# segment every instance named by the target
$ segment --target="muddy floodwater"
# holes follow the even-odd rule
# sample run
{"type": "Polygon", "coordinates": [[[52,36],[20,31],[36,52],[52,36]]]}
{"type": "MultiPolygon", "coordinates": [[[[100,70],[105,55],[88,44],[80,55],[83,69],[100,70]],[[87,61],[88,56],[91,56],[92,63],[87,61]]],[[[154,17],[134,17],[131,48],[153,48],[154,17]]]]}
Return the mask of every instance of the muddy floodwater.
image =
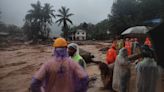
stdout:
{"type": "MultiPolygon", "coordinates": [[[[51,46],[43,45],[27,46],[29,45],[19,45],[15,46],[12,46],[8,48],[4,48],[0,50],[0,92],[29,92],[29,88],[32,76],[39,68],[44,62],[48,61],[49,58],[52,57],[52,52],[53,48],[51,46]]],[[[97,65],[92,63],[90,64],[88,64],[87,67],[86,71],[88,72],[89,77],[95,77],[95,80],[91,81],[90,85],[89,86],[88,92],[111,92],[107,90],[101,90],[101,87],[103,87],[100,76],[100,72],[97,65]]],[[[101,54],[103,53],[98,50],[103,46],[107,46],[110,44],[104,43],[100,43],[102,44],[94,45],[80,45],[80,49],[81,48],[92,53],[95,57],[94,60],[105,62],[105,54],[101,54]]]]}

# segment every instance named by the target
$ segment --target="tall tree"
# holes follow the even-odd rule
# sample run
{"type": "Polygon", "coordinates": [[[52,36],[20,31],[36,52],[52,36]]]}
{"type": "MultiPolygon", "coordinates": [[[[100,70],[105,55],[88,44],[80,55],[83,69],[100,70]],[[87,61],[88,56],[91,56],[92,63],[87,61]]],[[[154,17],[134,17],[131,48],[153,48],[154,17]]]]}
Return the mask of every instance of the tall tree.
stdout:
{"type": "Polygon", "coordinates": [[[28,13],[25,17],[25,21],[26,19],[25,23],[24,27],[26,27],[23,29],[28,29],[26,28],[30,29],[25,32],[28,32],[29,30],[29,33],[33,36],[29,36],[28,34],[28,37],[34,40],[41,39],[47,39],[49,36],[50,28],[49,30],[49,25],[52,25],[53,21],[52,22],[52,18],[55,18],[54,11],[56,10],[51,9],[54,7],[50,5],[51,4],[45,3],[45,4],[43,7],[39,1],[38,0],[36,4],[31,4],[32,8],[32,9],[28,11],[28,13]],[[30,25],[30,28],[29,27],[30,25]]]}
{"type": "Polygon", "coordinates": [[[32,9],[29,10],[27,16],[26,14],[25,19],[31,22],[41,22],[43,18],[42,17],[42,7],[40,1],[36,1],[38,2],[35,4],[31,4],[32,9]]]}
{"type": "Polygon", "coordinates": [[[69,16],[70,17],[75,14],[71,13],[69,13],[69,11],[70,9],[62,6],[61,9],[58,10],[59,14],[56,15],[59,19],[55,22],[59,24],[57,25],[61,25],[62,23],[62,30],[64,34],[64,36],[67,40],[68,38],[68,23],[72,24],[74,23],[70,20],[69,16]]]}
{"type": "Polygon", "coordinates": [[[45,33],[44,34],[48,37],[49,37],[49,33],[50,31],[48,26],[47,28],[48,24],[52,25],[53,21],[52,20],[52,18],[55,18],[54,12],[56,11],[53,9],[52,10],[53,6],[49,5],[51,4],[45,3],[45,4],[42,11],[43,11],[43,15],[42,13],[43,17],[43,21],[44,25],[43,23],[44,27],[43,25],[44,28],[43,29],[45,33]]]}
{"type": "Polygon", "coordinates": [[[42,31],[41,29],[42,25],[41,24],[43,20],[42,13],[42,7],[40,2],[38,0],[36,4],[31,4],[32,9],[29,10],[27,15],[25,17],[26,21],[24,26],[28,26],[26,25],[30,26],[30,30],[24,31],[29,33],[31,33],[29,34],[33,36],[30,36],[28,35],[29,40],[33,40],[34,42],[38,40],[36,39],[39,39],[39,36],[44,33],[42,31]]]}
{"type": "Polygon", "coordinates": [[[163,5],[162,7],[162,3],[161,0],[139,0],[139,5],[142,17],[142,19],[143,21],[148,20],[150,20],[156,18],[160,18],[161,16],[161,12],[163,5]]]}
{"type": "Polygon", "coordinates": [[[95,29],[92,33],[92,36],[94,39],[101,40],[109,39],[109,34],[107,32],[109,29],[109,21],[110,20],[107,19],[103,20],[95,25],[95,29]]]}
{"type": "Polygon", "coordinates": [[[164,1],[162,0],[116,0],[113,4],[112,8],[112,12],[111,13],[108,17],[109,17],[110,26],[110,30],[115,34],[119,34],[118,35],[126,29],[133,26],[144,25],[144,21],[150,20],[156,18],[160,18],[164,15],[163,10],[164,1]]]}
{"type": "Polygon", "coordinates": [[[139,17],[140,11],[140,9],[138,7],[138,1],[136,0],[117,0],[117,1],[113,3],[111,15],[108,16],[110,21],[109,22],[111,23],[110,27],[111,29],[109,30],[112,30],[112,33],[117,34],[119,34],[127,28],[133,26],[141,24],[139,20],[140,16],[139,17]]]}

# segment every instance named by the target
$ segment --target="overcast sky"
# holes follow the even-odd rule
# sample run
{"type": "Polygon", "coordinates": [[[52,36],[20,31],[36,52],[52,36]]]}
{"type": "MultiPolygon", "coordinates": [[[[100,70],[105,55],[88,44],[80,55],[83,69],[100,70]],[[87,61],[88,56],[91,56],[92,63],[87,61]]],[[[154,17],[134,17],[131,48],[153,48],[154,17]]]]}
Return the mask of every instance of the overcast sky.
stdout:
{"type": "MultiPolygon", "coordinates": [[[[106,18],[107,18],[107,13],[108,15],[111,11],[111,7],[113,3],[114,0],[40,0],[42,5],[45,3],[49,3],[55,7],[53,8],[57,11],[61,6],[65,6],[68,8],[70,8],[70,12],[74,13],[75,15],[71,17],[72,21],[73,21],[74,25],[78,25],[83,22],[91,23],[95,24],[106,18]]],[[[31,9],[30,3],[36,3],[38,0],[0,0],[0,11],[2,12],[1,17],[1,19],[4,23],[9,24],[13,24],[17,25],[21,27],[22,26],[24,22],[23,20],[25,16],[27,13],[27,11],[31,9]]],[[[54,31],[59,32],[60,29],[55,23],[52,28],[54,31]]]]}

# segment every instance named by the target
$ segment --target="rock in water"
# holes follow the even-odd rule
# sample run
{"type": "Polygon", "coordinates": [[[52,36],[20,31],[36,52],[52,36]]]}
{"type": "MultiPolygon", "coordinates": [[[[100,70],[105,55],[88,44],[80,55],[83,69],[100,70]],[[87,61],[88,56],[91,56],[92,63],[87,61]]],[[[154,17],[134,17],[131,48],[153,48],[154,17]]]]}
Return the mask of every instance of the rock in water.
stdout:
{"type": "Polygon", "coordinates": [[[79,49],[79,52],[82,57],[83,57],[86,62],[86,63],[90,63],[94,60],[91,59],[94,58],[94,55],[93,55],[89,52],[82,49],[79,49]]]}

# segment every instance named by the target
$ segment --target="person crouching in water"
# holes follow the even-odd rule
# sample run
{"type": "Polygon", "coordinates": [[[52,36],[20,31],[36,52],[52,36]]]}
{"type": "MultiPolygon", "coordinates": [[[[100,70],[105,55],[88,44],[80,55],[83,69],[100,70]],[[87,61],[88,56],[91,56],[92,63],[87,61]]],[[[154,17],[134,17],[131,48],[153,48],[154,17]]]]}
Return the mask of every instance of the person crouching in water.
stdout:
{"type": "Polygon", "coordinates": [[[127,49],[123,47],[124,48],[120,49],[119,54],[117,56],[115,63],[114,70],[114,74],[113,78],[114,78],[113,86],[116,91],[123,92],[127,92],[128,83],[130,79],[130,65],[129,67],[130,62],[128,60],[128,53],[127,49]]]}
{"type": "Polygon", "coordinates": [[[68,45],[68,52],[70,57],[71,55],[71,57],[74,61],[78,63],[85,69],[86,67],[86,63],[82,56],[80,56],[79,52],[79,48],[77,44],[73,43],[72,43],[68,45]]]}
{"type": "Polygon", "coordinates": [[[41,68],[37,71],[35,75],[33,76],[31,86],[31,91],[34,92],[85,92],[87,91],[88,81],[88,75],[84,70],[78,63],[74,62],[73,61],[71,58],[69,58],[67,50],[67,43],[65,39],[61,38],[57,38],[54,43],[53,46],[55,47],[54,50],[54,54],[53,58],[52,58],[47,62],[43,64],[41,68]]]}

